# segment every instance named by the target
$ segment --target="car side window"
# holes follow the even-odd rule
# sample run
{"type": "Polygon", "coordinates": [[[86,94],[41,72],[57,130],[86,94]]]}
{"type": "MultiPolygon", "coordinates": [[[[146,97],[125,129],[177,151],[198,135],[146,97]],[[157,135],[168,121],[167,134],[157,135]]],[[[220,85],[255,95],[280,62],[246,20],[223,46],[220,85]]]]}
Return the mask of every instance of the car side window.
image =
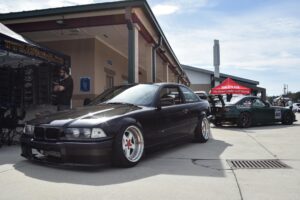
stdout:
{"type": "Polygon", "coordinates": [[[178,87],[164,87],[160,92],[160,102],[161,106],[167,106],[179,104],[183,103],[183,101],[180,94],[178,87]]]}
{"type": "Polygon", "coordinates": [[[265,107],[265,103],[263,102],[259,99],[254,99],[252,105],[254,107],[265,107]]]}
{"type": "Polygon", "coordinates": [[[238,104],[238,107],[242,107],[247,108],[251,107],[251,102],[252,104],[251,99],[246,99],[244,100],[238,104]]]}
{"type": "Polygon", "coordinates": [[[197,102],[199,101],[199,97],[193,92],[185,87],[181,86],[180,87],[180,88],[182,92],[186,103],[197,102]]]}

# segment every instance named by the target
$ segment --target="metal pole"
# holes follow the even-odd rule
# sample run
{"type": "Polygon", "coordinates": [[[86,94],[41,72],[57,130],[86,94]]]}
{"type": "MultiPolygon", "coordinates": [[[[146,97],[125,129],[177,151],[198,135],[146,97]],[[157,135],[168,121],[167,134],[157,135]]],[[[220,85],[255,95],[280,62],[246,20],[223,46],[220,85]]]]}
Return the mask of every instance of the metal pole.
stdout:
{"type": "Polygon", "coordinates": [[[213,53],[213,59],[214,57],[213,61],[215,69],[214,72],[214,86],[216,86],[220,84],[219,80],[220,76],[219,68],[220,64],[220,53],[219,40],[214,40],[213,53]]]}

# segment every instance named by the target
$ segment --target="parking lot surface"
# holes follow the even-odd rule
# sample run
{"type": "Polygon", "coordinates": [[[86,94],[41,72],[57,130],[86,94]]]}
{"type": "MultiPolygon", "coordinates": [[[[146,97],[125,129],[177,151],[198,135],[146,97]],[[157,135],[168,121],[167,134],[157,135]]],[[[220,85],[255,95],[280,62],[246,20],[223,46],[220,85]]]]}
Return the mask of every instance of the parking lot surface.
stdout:
{"type": "MultiPolygon", "coordinates": [[[[288,126],[279,124],[267,126],[258,126],[245,129],[234,127],[226,127],[216,128],[212,126],[212,139],[205,144],[187,143],[178,145],[150,154],[135,167],[126,169],[113,168],[109,166],[96,169],[78,169],[62,168],[40,165],[28,161],[20,156],[20,150],[18,146],[4,147],[0,148],[0,199],[7,200],[26,199],[30,200],[39,199],[73,199],[119,199],[125,200],[146,199],[190,199],[226,199],[230,200],[251,199],[275,199],[300,199],[300,121],[288,126]],[[232,169],[226,161],[230,159],[254,160],[261,159],[278,159],[291,167],[284,169],[232,169]]],[[[296,118],[300,120],[300,116],[298,113],[296,118]]]]}

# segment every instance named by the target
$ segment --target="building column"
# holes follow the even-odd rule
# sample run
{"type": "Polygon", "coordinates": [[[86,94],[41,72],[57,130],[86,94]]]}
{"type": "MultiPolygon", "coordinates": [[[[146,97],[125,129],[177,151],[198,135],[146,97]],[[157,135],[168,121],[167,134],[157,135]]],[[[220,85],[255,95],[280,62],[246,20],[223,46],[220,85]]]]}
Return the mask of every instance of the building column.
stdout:
{"type": "Polygon", "coordinates": [[[156,56],[157,58],[157,52],[156,52],[159,47],[161,46],[162,42],[162,37],[159,37],[158,44],[155,44],[153,48],[152,46],[152,81],[153,83],[156,82],[157,68],[157,61],[156,56]]]}
{"type": "Polygon", "coordinates": [[[138,77],[139,79],[138,72],[138,64],[139,66],[138,57],[139,49],[138,44],[138,40],[139,28],[137,24],[134,24],[132,23],[127,25],[128,29],[128,83],[137,83],[139,82],[138,77]]]}
{"type": "Polygon", "coordinates": [[[148,44],[146,47],[145,65],[147,74],[147,82],[152,82],[152,55],[153,57],[152,52],[153,54],[152,48],[153,48],[152,44],[148,44]]]}
{"type": "Polygon", "coordinates": [[[168,71],[167,73],[168,69],[167,71],[168,67],[168,63],[164,63],[162,67],[162,80],[163,82],[167,82],[167,78],[168,80],[167,75],[168,71]]]}
{"type": "Polygon", "coordinates": [[[155,83],[156,81],[156,76],[157,66],[156,55],[157,57],[156,49],[157,49],[156,47],[152,47],[152,71],[151,69],[152,73],[152,82],[155,83]]]}
{"type": "Polygon", "coordinates": [[[166,68],[165,66],[166,70],[165,68],[166,72],[166,82],[169,82],[169,63],[166,63],[166,68]]]}

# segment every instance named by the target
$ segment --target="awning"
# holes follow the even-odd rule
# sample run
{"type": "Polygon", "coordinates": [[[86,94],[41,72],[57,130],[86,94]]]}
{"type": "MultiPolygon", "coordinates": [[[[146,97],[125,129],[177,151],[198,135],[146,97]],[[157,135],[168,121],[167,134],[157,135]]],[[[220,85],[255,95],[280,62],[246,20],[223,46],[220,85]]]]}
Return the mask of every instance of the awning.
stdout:
{"type": "Polygon", "coordinates": [[[41,46],[27,39],[11,30],[1,23],[0,24],[0,49],[2,54],[4,54],[2,51],[7,51],[7,52],[39,60],[44,62],[48,62],[56,65],[69,67],[70,65],[70,57],[61,53],[57,52],[41,46]]]}
{"type": "Polygon", "coordinates": [[[210,93],[213,94],[217,95],[220,94],[242,94],[247,95],[245,94],[250,94],[251,90],[250,88],[245,87],[241,85],[240,85],[231,79],[229,78],[227,78],[220,84],[214,88],[212,88],[210,93]]]}

